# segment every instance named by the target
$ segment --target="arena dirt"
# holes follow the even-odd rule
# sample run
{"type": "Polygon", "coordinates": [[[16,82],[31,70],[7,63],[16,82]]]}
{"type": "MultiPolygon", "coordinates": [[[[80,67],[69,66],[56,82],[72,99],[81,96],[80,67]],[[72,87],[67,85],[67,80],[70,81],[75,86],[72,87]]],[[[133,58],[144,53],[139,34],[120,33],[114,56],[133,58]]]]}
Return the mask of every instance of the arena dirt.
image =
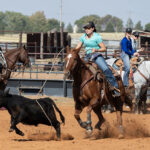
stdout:
{"type": "MultiPolygon", "coordinates": [[[[54,150],[78,150],[76,149],[85,150],[96,150],[100,149],[105,150],[127,150],[125,149],[132,150],[134,149],[139,150],[150,150],[150,131],[149,127],[150,123],[150,111],[145,115],[139,115],[131,114],[127,108],[125,108],[125,112],[123,114],[123,125],[124,129],[125,137],[124,139],[118,139],[118,131],[116,125],[116,116],[115,112],[110,114],[103,113],[105,118],[107,122],[102,125],[102,130],[98,131],[94,130],[92,135],[89,138],[86,134],[85,130],[80,127],[74,118],[74,103],[72,98],[52,97],[55,101],[59,108],[60,108],[66,119],[65,125],[61,125],[61,129],[62,133],[61,141],[57,141],[56,138],[55,130],[51,127],[44,125],[39,125],[38,127],[25,125],[21,124],[18,124],[18,128],[22,130],[25,134],[24,138],[20,136],[15,133],[16,132],[10,133],[8,132],[10,125],[10,116],[6,110],[0,110],[0,135],[1,133],[0,140],[0,150],[7,150],[9,149],[14,150],[18,149],[25,150],[45,150],[49,149],[54,150]]],[[[94,126],[97,121],[96,115],[92,111],[92,125],[94,126]]],[[[85,110],[81,114],[82,119],[86,121],[86,114],[85,110]]],[[[30,96],[30,98],[40,98],[37,96],[30,96]]],[[[58,114],[57,115],[58,120],[60,121],[58,114]]]]}

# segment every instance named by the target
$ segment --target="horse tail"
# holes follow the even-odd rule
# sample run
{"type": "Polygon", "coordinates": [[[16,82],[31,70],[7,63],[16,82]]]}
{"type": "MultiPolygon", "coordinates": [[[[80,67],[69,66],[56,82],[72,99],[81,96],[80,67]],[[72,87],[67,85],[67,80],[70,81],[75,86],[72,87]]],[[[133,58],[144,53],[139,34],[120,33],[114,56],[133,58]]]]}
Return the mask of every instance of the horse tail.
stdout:
{"type": "Polygon", "coordinates": [[[63,124],[64,123],[65,125],[65,118],[62,114],[62,113],[57,106],[53,100],[52,103],[52,104],[57,112],[59,113],[60,117],[60,118],[63,124]]]}

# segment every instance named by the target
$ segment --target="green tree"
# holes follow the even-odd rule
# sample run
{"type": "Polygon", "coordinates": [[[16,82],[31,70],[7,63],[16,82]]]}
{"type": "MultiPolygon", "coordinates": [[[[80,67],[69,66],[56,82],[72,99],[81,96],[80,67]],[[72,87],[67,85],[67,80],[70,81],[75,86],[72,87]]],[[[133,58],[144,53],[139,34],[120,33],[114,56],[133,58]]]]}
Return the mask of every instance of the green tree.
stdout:
{"type": "Polygon", "coordinates": [[[72,23],[69,23],[66,28],[66,31],[70,33],[74,32],[73,31],[73,28],[71,24],[72,23]]]}
{"type": "Polygon", "coordinates": [[[134,29],[139,30],[143,30],[143,28],[141,24],[141,21],[138,21],[134,28],[134,29]]]}
{"type": "Polygon", "coordinates": [[[109,22],[106,27],[105,32],[114,32],[114,28],[112,23],[110,22],[109,22]]]}
{"type": "Polygon", "coordinates": [[[5,30],[5,21],[4,23],[5,14],[2,12],[0,12],[0,30],[3,31],[5,30]]]}
{"type": "Polygon", "coordinates": [[[149,23],[145,25],[145,30],[150,32],[150,23],[149,23]]]}
{"type": "Polygon", "coordinates": [[[43,11],[39,11],[35,12],[31,17],[30,15],[30,20],[32,27],[32,32],[45,32],[46,28],[46,25],[47,21],[43,11]]]}
{"type": "Polygon", "coordinates": [[[89,22],[89,21],[93,21],[94,22],[96,26],[97,32],[100,32],[101,31],[101,27],[100,23],[101,25],[101,20],[99,16],[97,15],[91,15],[87,16],[84,16],[78,20],[75,21],[75,23],[78,27],[79,31],[78,29],[78,32],[84,32],[83,27],[83,25],[89,22]]]}
{"type": "Polygon", "coordinates": [[[21,13],[6,11],[4,20],[5,24],[5,30],[18,31],[26,31],[24,30],[28,29],[28,17],[21,14],[21,13]]]}
{"type": "Polygon", "coordinates": [[[128,18],[126,26],[128,28],[133,28],[134,25],[132,19],[130,18],[128,18]]]}
{"type": "Polygon", "coordinates": [[[120,18],[114,17],[112,17],[111,22],[113,25],[115,31],[117,32],[121,32],[123,29],[123,22],[120,18]]]}
{"type": "Polygon", "coordinates": [[[111,22],[112,18],[112,16],[111,15],[107,15],[103,17],[102,16],[101,21],[102,31],[105,31],[106,29],[107,24],[110,22],[111,22]]]}
{"type": "MultiPolygon", "coordinates": [[[[48,31],[52,30],[53,29],[57,29],[55,30],[60,31],[60,22],[58,20],[54,19],[48,19],[47,21],[45,30],[48,31]]],[[[64,22],[63,25],[64,27],[64,22]]]]}

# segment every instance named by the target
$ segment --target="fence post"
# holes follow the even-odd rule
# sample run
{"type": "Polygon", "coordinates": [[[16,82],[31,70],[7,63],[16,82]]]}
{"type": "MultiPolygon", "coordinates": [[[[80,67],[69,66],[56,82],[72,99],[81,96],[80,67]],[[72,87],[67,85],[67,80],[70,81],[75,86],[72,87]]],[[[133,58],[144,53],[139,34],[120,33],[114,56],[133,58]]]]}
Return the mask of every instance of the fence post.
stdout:
{"type": "Polygon", "coordinates": [[[40,45],[40,58],[43,59],[43,32],[41,32],[40,45]]]}
{"type": "Polygon", "coordinates": [[[19,37],[19,47],[22,47],[22,32],[20,32],[19,37]]]}
{"type": "Polygon", "coordinates": [[[67,90],[66,81],[66,77],[64,77],[63,82],[63,89],[64,97],[67,97],[67,90]]]}

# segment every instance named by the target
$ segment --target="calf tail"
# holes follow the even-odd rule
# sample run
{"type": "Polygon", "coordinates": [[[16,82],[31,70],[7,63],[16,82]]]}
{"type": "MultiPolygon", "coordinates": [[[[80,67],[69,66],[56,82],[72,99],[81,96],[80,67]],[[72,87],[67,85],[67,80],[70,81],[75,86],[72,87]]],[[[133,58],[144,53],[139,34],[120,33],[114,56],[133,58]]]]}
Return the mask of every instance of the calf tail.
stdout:
{"type": "Polygon", "coordinates": [[[59,113],[60,117],[60,118],[63,124],[64,123],[65,125],[65,118],[62,114],[62,113],[57,106],[53,100],[53,103],[52,103],[56,111],[59,113]]]}

